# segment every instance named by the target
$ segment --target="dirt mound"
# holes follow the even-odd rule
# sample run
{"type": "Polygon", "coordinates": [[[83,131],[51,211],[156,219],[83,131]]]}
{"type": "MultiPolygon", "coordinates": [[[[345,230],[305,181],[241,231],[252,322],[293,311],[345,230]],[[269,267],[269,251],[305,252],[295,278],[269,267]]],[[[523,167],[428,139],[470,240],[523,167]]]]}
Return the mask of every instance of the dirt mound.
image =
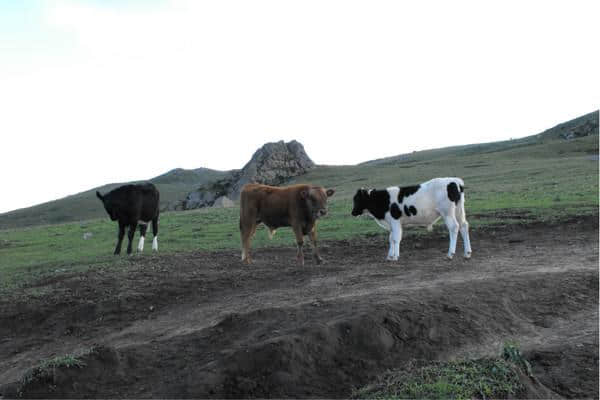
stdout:
{"type": "Polygon", "coordinates": [[[567,342],[547,347],[542,347],[529,351],[525,356],[530,360],[533,367],[534,375],[539,377],[540,382],[546,386],[552,388],[566,398],[598,397],[598,338],[588,336],[583,343],[567,342]]]}
{"type": "Polygon", "coordinates": [[[43,364],[28,371],[19,382],[5,387],[2,394],[6,397],[47,398],[78,398],[87,393],[106,393],[106,389],[115,382],[116,377],[125,375],[119,355],[114,349],[103,346],[95,347],[85,354],[76,357],[72,364],[57,358],[52,362],[43,364]]]}
{"type": "Polygon", "coordinates": [[[403,242],[403,260],[397,264],[385,262],[385,241],[378,237],[326,243],[323,248],[329,263],[298,268],[293,263],[294,248],[258,249],[254,266],[241,266],[237,251],[132,257],[126,269],[95,270],[39,283],[20,297],[0,300],[0,378],[2,395],[20,393],[25,397],[204,397],[221,398],[262,397],[348,397],[353,388],[373,380],[377,375],[415,359],[447,360],[497,355],[505,339],[518,341],[541,383],[566,397],[598,397],[598,263],[597,218],[563,224],[560,229],[528,225],[497,231],[473,230],[473,243],[477,243],[475,259],[446,262],[443,257],[447,238],[434,235],[418,242],[409,236],[403,242]],[[67,354],[79,354],[77,366],[58,365],[51,373],[40,374],[36,379],[21,379],[46,360],[67,354]]]}

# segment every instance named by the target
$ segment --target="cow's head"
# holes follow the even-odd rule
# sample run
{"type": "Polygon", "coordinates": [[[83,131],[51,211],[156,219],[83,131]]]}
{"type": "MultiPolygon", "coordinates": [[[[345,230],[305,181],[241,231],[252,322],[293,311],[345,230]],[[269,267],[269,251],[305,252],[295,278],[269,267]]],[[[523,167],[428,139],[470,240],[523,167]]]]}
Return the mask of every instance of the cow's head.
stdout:
{"type": "Polygon", "coordinates": [[[356,193],[353,198],[353,208],[351,214],[356,217],[363,214],[364,210],[368,207],[369,199],[369,192],[363,188],[356,191],[356,193]]]}
{"type": "Polygon", "coordinates": [[[118,219],[116,207],[113,206],[113,205],[107,197],[102,195],[97,191],[96,190],[96,194],[99,199],[103,202],[104,207],[106,211],[110,217],[111,220],[114,221],[118,219]]]}
{"type": "Polygon", "coordinates": [[[326,190],[321,187],[311,187],[300,191],[300,198],[304,201],[309,213],[313,219],[316,219],[323,216],[327,214],[327,199],[332,196],[335,192],[335,190],[331,189],[326,190]]]}

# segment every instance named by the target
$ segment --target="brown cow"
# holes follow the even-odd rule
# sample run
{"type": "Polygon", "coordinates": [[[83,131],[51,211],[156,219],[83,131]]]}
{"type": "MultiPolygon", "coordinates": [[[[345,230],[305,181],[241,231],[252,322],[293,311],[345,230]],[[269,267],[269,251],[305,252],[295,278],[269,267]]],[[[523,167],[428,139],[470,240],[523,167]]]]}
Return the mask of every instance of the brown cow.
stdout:
{"type": "Polygon", "coordinates": [[[318,218],[327,214],[327,198],[333,195],[335,191],[331,189],[326,190],[322,187],[305,184],[294,185],[286,187],[276,187],[259,184],[246,184],[242,190],[240,198],[240,227],[242,246],[242,261],[248,264],[251,262],[250,251],[250,243],[258,224],[262,222],[269,230],[269,234],[271,238],[277,228],[291,226],[295,234],[298,248],[297,253],[297,261],[299,265],[304,265],[304,258],[302,250],[304,236],[309,234],[314,248],[314,254],[317,265],[322,262],[317,246],[316,223],[318,218]]]}

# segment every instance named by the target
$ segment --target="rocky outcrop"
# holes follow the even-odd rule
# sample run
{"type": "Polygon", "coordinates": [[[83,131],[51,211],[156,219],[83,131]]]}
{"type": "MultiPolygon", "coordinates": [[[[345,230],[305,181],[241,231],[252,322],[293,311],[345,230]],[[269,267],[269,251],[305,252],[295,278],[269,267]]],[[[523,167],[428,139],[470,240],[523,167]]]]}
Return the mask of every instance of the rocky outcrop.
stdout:
{"type": "Polygon", "coordinates": [[[599,127],[598,118],[598,114],[596,111],[595,116],[597,118],[590,118],[582,121],[578,124],[574,126],[564,129],[564,132],[560,133],[560,137],[566,140],[570,140],[582,137],[593,135],[598,135],[599,127]]]}
{"type": "Polygon", "coordinates": [[[281,141],[273,143],[267,143],[255,152],[251,159],[243,168],[240,172],[239,176],[232,186],[232,197],[237,199],[242,188],[245,184],[253,182],[271,185],[279,185],[283,183],[288,179],[292,177],[304,174],[315,165],[306,153],[302,144],[294,140],[288,143],[281,141]]]}
{"type": "Polygon", "coordinates": [[[212,207],[223,208],[227,208],[232,207],[236,204],[226,196],[221,196],[215,200],[212,206],[212,207]]]}
{"type": "Polygon", "coordinates": [[[266,144],[256,151],[248,163],[240,170],[230,171],[229,175],[216,181],[203,185],[193,192],[188,193],[185,200],[177,205],[178,209],[190,209],[213,206],[221,198],[217,206],[227,206],[230,201],[239,199],[239,194],[243,186],[248,183],[259,183],[271,185],[281,185],[290,178],[303,174],[315,166],[314,162],[307,155],[302,144],[294,140],[287,143],[281,141],[266,144]]]}

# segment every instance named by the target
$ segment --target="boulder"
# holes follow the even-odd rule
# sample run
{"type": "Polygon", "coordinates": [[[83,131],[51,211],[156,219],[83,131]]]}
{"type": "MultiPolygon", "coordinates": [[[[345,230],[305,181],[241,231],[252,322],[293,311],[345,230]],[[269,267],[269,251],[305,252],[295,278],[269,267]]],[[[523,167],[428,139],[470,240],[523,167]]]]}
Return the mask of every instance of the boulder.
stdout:
{"type": "Polygon", "coordinates": [[[582,137],[593,135],[598,135],[599,126],[598,122],[597,113],[595,114],[596,118],[592,118],[585,120],[578,124],[574,126],[569,127],[562,132],[559,136],[566,140],[571,140],[582,137]]]}
{"type": "Polygon", "coordinates": [[[183,209],[192,209],[213,206],[219,198],[225,197],[220,203],[226,203],[226,199],[230,201],[239,199],[239,195],[243,186],[248,183],[258,183],[277,186],[282,184],[293,177],[304,174],[316,165],[307,155],[302,144],[294,140],[287,143],[283,141],[267,143],[257,150],[245,166],[240,170],[234,170],[229,172],[228,176],[217,181],[203,185],[196,190],[188,194],[182,204],[183,209]]]}
{"type": "Polygon", "coordinates": [[[223,208],[227,208],[234,207],[235,205],[233,201],[231,200],[226,196],[221,196],[215,200],[212,206],[212,207],[223,208]]]}

